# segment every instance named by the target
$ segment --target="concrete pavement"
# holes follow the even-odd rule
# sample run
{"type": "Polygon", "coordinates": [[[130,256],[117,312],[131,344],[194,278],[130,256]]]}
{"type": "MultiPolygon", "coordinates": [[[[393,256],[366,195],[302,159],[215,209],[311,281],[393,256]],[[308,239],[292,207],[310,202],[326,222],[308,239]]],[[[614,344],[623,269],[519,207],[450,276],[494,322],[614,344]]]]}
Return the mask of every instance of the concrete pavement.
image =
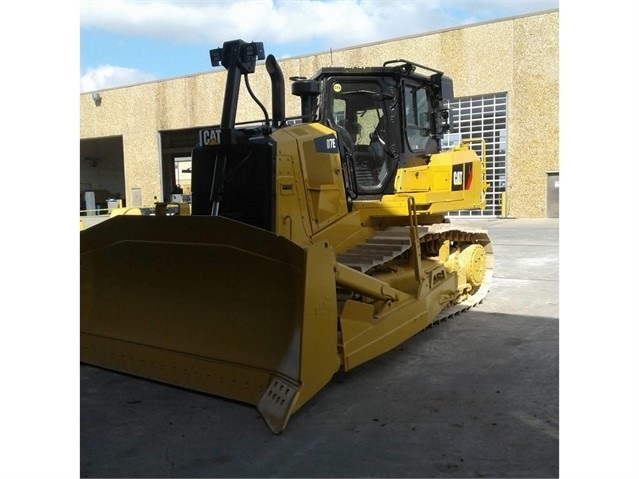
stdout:
{"type": "Polygon", "coordinates": [[[81,405],[81,435],[80,466],[83,477],[559,477],[559,224],[558,219],[471,219],[455,221],[487,229],[494,245],[495,273],[491,290],[482,305],[422,332],[394,350],[347,373],[340,373],[292,418],[282,436],[272,434],[254,407],[84,365],[80,369],[81,405]]]}

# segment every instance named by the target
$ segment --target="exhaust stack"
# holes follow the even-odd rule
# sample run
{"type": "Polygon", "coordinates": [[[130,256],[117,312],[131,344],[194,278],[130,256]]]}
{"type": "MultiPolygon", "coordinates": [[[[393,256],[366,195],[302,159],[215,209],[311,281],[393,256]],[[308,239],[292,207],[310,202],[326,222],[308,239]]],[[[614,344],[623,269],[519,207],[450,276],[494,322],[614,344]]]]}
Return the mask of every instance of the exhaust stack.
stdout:
{"type": "Polygon", "coordinates": [[[285,100],[284,79],[282,71],[275,57],[270,53],[266,59],[266,68],[271,78],[272,92],[272,122],[274,127],[278,128],[285,118],[285,100]]]}

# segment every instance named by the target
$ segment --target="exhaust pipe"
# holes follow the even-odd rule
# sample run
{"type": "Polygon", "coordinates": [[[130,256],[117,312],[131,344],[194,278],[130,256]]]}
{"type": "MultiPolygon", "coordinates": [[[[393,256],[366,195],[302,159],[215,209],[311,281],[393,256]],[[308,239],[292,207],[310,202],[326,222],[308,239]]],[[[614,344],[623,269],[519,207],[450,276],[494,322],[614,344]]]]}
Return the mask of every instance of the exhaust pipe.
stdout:
{"type": "Polygon", "coordinates": [[[271,78],[272,92],[272,122],[274,127],[279,127],[285,118],[285,102],[284,79],[282,71],[275,57],[271,54],[269,54],[266,59],[265,66],[271,78]]]}

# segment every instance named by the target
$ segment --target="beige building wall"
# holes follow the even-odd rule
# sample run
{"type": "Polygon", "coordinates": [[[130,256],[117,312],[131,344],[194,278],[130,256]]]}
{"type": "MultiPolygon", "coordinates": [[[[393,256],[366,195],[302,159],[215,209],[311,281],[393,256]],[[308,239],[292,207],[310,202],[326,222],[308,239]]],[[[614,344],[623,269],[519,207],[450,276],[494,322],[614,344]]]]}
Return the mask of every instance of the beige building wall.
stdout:
{"type": "MultiPolygon", "coordinates": [[[[279,59],[285,78],[293,76],[310,76],[322,66],[377,66],[388,60],[405,59],[443,71],[453,79],[456,98],[506,92],[508,105],[507,170],[508,215],[516,217],[546,217],[546,172],[559,170],[559,10],[552,11],[518,17],[299,57],[279,59]]],[[[143,204],[151,204],[155,197],[161,197],[159,131],[211,126],[220,122],[226,76],[226,70],[218,69],[208,73],[101,91],[102,102],[96,107],[90,93],[80,95],[80,139],[122,135],[123,140],[126,198],[128,202],[133,188],[141,188],[143,204]]],[[[253,91],[270,112],[270,81],[263,65],[258,64],[256,73],[248,77],[253,91]]],[[[259,119],[264,115],[242,86],[236,121],[259,119]]],[[[299,114],[299,98],[292,96],[288,87],[286,113],[291,116],[299,114]]],[[[269,51],[268,39],[263,39],[267,55],[269,51]]]]}

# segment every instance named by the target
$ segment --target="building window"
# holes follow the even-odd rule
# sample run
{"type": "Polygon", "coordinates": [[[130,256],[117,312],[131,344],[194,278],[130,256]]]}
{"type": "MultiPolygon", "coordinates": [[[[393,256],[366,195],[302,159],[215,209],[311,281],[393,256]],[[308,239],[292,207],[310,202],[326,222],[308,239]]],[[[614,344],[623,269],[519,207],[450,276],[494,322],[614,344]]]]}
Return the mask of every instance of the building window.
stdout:
{"type": "MultiPolygon", "coordinates": [[[[507,146],[507,93],[494,94],[460,98],[447,101],[445,105],[453,111],[455,123],[455,129],[453,133],[445,135],[442,141],[442,148],[448,149],[463,139],[482,138],[486,141],[486,169],[488,188],[485,210],[478,210],[451,212],[448,216],[472,216],[495,217],[502,215],[502,192],[506,190],[507,146]]],[[[479,155],[481,152],[481,146],[477,144],[472,146],[479,155]]]]}

